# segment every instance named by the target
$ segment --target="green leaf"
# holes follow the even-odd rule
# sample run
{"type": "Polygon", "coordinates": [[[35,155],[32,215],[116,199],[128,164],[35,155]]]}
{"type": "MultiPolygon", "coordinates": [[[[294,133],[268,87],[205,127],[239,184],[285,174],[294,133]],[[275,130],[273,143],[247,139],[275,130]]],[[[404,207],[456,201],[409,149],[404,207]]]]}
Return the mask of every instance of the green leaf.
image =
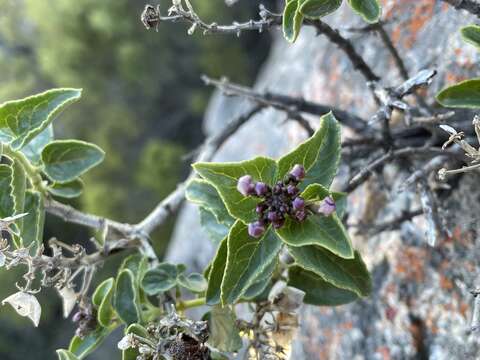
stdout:
{"type": "Polygon", "coordinates": [[[256,298],[264,293],[269,284],[270,286],[272,274],[276,268],[278,262],[278,258],[276,256],[264,269],[258,276],[256,281],[249,287],[245,291],[241,299],[252,300],[256,298]]]}
{"type": "MultiPolygon", "coordinates": [[[[14,198],[12,192],[13,171],[11,167],[5,164],[0,164],[0,218],[4,218],[12,216],[15,214],[15,203],[14,198]]],[[[17,248],[21,247],[21,242],[18,236],[14,236],[13,239],[17,248]]],[[[19,234],[19,228],[14,224],[12,228],[15,233],[19,234]]]]}
{"type": "Polygon", "coordinates": [[[106,328],[100,327],[86,335],[83,339],[75,335],[72,339],[68,350],[80,359],[84,359],[88,355],[94,351],[107,337],[115,328],[115,326],[110,326],[112,327],[106,328]]]}
{"type": "Polygon", "coordinates": [[[130,269],[124,269],[117,275],[116,283],[114,301],[114,307],[121,320],[127,324],[139,322],[141,318],[138,302],[138,293],[135,282],[135,277],[130,269]]]}
{"type": "Polygon", "coordinates": [[[14,215],[15,210],[15,206],[14,199],[12,195],[12,190],[11,186],[12,180],[12,168],[5,164],[0,164],[0,218],[3,218],[14,215]]]}
{"type": "Polygon", "coordinates": [[[97,146],[93,144],[76,140],[57,140],[49,143],[43,150],[41,156],[45,174],[52,180],[59,183],[66,183],[72,181],[103,161],[105,153],[97,146]]]}
{"type": "Polygon", "coordinates": [[[227,261],[221,287],[221,299],[223,304],[234,304],[245,292],[249,287],[257,281],[265,269],[270,265],[272,261],[275,261],[282,246],[282,243],[273,230],[269,229],[262,238],[258,239],[249,236],[246,226],[241,221],[237,221],[230,231],[227,242],[227,261]]]}
{"type": "Polygon", "coordinates": [[[148,259],[144,255],[136,253],[128,256],[124,259],[119,270],[128,269],[132,272],[136,279],[136,283],[137,283],[139,287],[144,276],[148,269],[148,259]]]}
{"type": "Polygon", "coordinates": [[[56,351],[56,352],[58,356],[58,360],[80,360],[76,356],[67,350],[61,349],[57,350],[56,351]]]}
{"type": "Polygon", "coordinates": [[[369,23],[376,23],[379,19],[381,15],[381,8],[380,4],[378,0],[348,0],[348,3],[352,9],[360,15],[361,15],[364,20],[369,23]]]}
{"type": "Polygon", "coordinates": [[[146,272],[143,278],[142,283],[142,287],[145,292],[149,295],[156,295],[167,291],[171,289],[176,286],[177,282],[177,274],[178,276],[177,268],[175,265],[168,263],[160,263],[157,267],[146,272]]]}
{"type": "Polygon", "coordinates": [[[46,129],[41,132],[29,142],[21,148],[21,151],[33,164],[38,165],[41,160],[41,153],[43,149],[48,143],[52,141],[54,136],[52,123],[46,129]]]}
{"type": "Polygon", "coordinates": [[[62,183],[55,183],[48,187],[48,191],[53,195],[58,197],[67,198],[75,198],[81,195],[83,191],[84,185],[83,181],[79,178],[78,178],[70,182],[61,184],[62,183]]]}
{"type": "Polygon", "coordinates": [[[216,244],[218,244],[227,236],[229,232],[230,226],[218,222],[216,218],[212,212],[201,207],[199,208],[200,218],[200,223],[202,228],[210,239],[216,244]]]}
{"type": "Polygon", "coordinates": [[[192,273],[187,276],[183,274],[179,275],[177,280],[179,285],[195,293],[203,293],[207,288],[208,284],[206,280],[202,274],[196,273],[192,273]]]}
{"type": "MultiPolygon", "coordinates": [[[[12,172],[12,179],[11,184],[12,194],[14,202],[15,215],[24,213],[25,201],[25,195],[27,182],[25,171],[22,165],[17,161],[13,161],[11,166],[12,172]]],[[[18,228],[20,232],[20,238],[14,239],[18,247],[22,247],[23,243],[21,235],[23,228],[24,219],[23,217],[15,221],[15,223],[18,228]]]]}
{"type": "Polygon", "coordinates": [[[208,343],[215,348],[221,351],[230,352],[234,352],[238,350],[242,347],[242,340],[239,334],[239,330],[236,326],[236,320],[235,315],[229,307],[221,307],[217,305],[213,307],[210,313],[209,325],[210,333],[208,343]]]}
{"type": "MultiPolygon", "coordinates": [[[[145,338],[149,338],[150,336],[147,330],[142,326],[138,324],[132,324],[125,330],[125,334],[134,334],[145,338]]],[[[136,360],[139,355],[138,349],[134,348],[129,348],[129,349],[122,351],[122,360],[136,360]]]]}
{"type": "Polygon", "coordinates": [[[77,100],[81,97],[81,89],[53,89],[43,93],[19,100],[11,101],[6,102],[0,105],[0,128],[2,128],[2,132],[10,138],[12,148],[16,150],[21,148],[48,127],[56,116],[71,103],[77,100]]]}
{"type": "Polygon", "coordinates": [[[33,254],[43,242],[43,237],[45,217],[45,212],[43,196],[38,191],[28,190],[26,193],[24,211],[29,214],[24,217],[22,237],[24,246],[28,246],[33,243],[36,244],[32,249],[33,254]]]}
{"type": "Polygon", "coordinates": [[[306,0],[300,7],[299,11],[307,18],[317,19],[325,16],[332,13],[338,9],[342,5],[342,0],[306,0]]]}
{"type": "Polygon", "coordinates": [[[332,192],[331,195],[333,198],[335,202],[336,206],[336,212],[339,218],[343,218],[344,214],[345,214],[348,203],[347,200],[347,193],[339,192],[332,192]]]}
{"type": "Polygon", "coordinates": [[[256,220],[257,216],[255,209],[256,204],[260,202],[259,198],[243,196],[237,189],[237,183],[239,178],[245,175],[251,175],[254,181],[262,181],[272,186],[276,178],[276,162],[270,158],[262,157],[258,157],[251,160],[241,162],[221,163],[197,163],[193,165],[196,172],[215,187],[228,210],[230,215],[247,223],[251,222],[256,220]]]}
{"type": "MultiPolygon", "coordinates": [[[[326,248],[337,255],[346,258],[354,258],[353,250],[349,236],[336,213],[329,216],[325,216],[318,214],[310,214],[305,221],[300,223],[289,218],[287,218],[284,226],[276,231],[282,240],[289,245],[293,246],[318,245],[326,248]]],[[[328,190],[320,185],[315,184],[310,186],[300,195],[307,201],[319,201],[329,194],[328,190]]]]}
{"type": "Polygon", "coordinates": [[[360,297],[354,292],[339,288],[326,281],[321,277],[312,272],[305,270],[298,266],[291,266],[288,271],[288,285],[299,289],[305,292],[304,303],[321,306],[336,306],[346,304],[355,301],[360,297]]]}
{"type": "Polygon", "coordinates": [[[225,237],[221,242],[217,250],[217,252],[212,263],[211,262],[210,270],[208,276],[208,285],[206,295],[206,303],[211,306],[220,303],[221,297],[221,287],[222,281],[226,266],[227,258],[228,246],[227,248],[228,237],[225,237]]]}
{"type": "Polygon", "coordinates": [[[278,178],[281,179],[292,169],[295,164],[299,164],[304,166],[306,173],[305,179],[299,184],[302,189],[313,183],[318,183],[328,188],[331,184],[336,174],[340,158],[341,145],[340,138],[340,126],[331,112],[321,117],[320,122],[320,127],[314,134],[314,135],[301,144],[295,149],[278,160],[278,178]]]}
{"type": "Polygon", "coordinates": [[[243,300],[252,301],[253,301],[259,297],[265,295],[267,295],[264,297],[267,298],[269,293],[265,294],[265,292],[271,283],[271,279],[267,278],[268,279],[263,279],[252,284],[244,293],[242,297],[243,300]]]}
{"type": "Polygon", "coordinates": [[[298,11],[300,3],[300,0],[292,0],[286,4],[283,15],[283,19],[282,26],[284,36],[286,40],[292,43],[295,41],[299,34],[303,21],[303,17],[302,13],[298,11]]]}
{"type": "Polygon", "coordinates": [[[480,108],[480,78],[475,78],[464,81],[451,86],[444,89],[439,92],[436,97],[437,101],[442,105],[446,107],[455,108],[468,108],[475,109],[480,108]]]}
{"type": "Polygon", "coordinates": [[[480,26],[476,25],[467,25],[469,26],[462,27],[461,30],[461,34],[463,39],[467,42],[475,46],[479,49],[480,49],[480,26]]]}
{"type": "Polygon", "coordinates": [[[301,247],[288,247],[290,253],[295,260],[295,264],[322,277],[326,281],[330,282],[337,287],[353,291],[360,296],[368,296],[371,291],[371,280],[369,272],[361,258],[359,253],[355,251],[355,259],[347,259],[341,258],[321,247],[315,246],[303,246],[301,247]]]}
{"type": "MultiPolygon", "coordinates": [[[[26,176],[25,171],[22,165],[18,161],[14,161],[11,166],[12,168],[12,184],[11,182],[12,189],[12,193],[14,201],[15,214],[20,214],[24,212],[25,199],[26,185],[26,176]]],[[[21,228],[20,222],[24,222],[19,220],[19,227],[21,228]]]]}
{"type": "Polygon", "coordinates": [[[101,283],[96,289],[92,297],[92,301],[95,306],[97,306],[97,318],[100,325],[104,327],[108,327],[109,326],[114,313],[114,311],[111,302],[113,294],[114,285],[115,281],[114,278],[109,278],[101,283]]]}
{"type": "Polygon", "coordinates": [[[188,184],[186,190],[186,199],[211,212],[216,218],[217,222],[225,224],[230,227],[234,222],[217,191],[209,182],[201,179],[193,179],[188,184]]]}

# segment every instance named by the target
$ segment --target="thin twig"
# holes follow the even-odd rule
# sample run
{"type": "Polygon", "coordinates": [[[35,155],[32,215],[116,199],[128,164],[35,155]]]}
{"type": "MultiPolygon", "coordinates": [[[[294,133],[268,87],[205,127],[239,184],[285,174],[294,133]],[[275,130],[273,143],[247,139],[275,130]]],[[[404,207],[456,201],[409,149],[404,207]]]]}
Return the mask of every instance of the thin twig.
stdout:
{"type": "Polygon", "coordinates": [[[404,222],[412,220],[414,218],[423,214],[423,210],[421,209],[410,211],[402,211],[401,215],[389,221],[381,222],[383,223],[365,224],[361,223],[357,224],[349,224],[349,226],[357,228],[363,232],[365,232],[369,235],[375,235],[386,231],[390,231],[398,229],[404,222]]]}
{"type": "Polygon", "coordinates": [[[260,92],[248,87],[247,87],[230,82],[227,78],[217,79],[213,79],[205,75],[201,77],[206,85],[212,85],[218,88],[225,96],[240,96],[260,104],[271,107],[290,113],[294,113],[301,112],[320,116],[332,111],[339,122],[352,129],[361,133],[372,132],[373,130],[369,128],[365,120],[352,113],[325,105],[309,101],[302,98],[293,97],[267,91],[260,92]]]}
{"type": "Polygon", "coordinates": [[[423,212],[427,221],[427,228],[426,233],[427,241],[428,245],[434,247],[438,240],[444,232],[443,226],[443,222],[440,216],[436,199],[434,194],[429,187],[426,179],[422,179],[421,181],[417,182],[417,186],[421,204],[422,206],[423,212]]]}
{"type": "MultiPolygon", "coordinates": [[[[363,167],[361,171],[351,178],[347,186],[342,191],[349,193],[356,189],[360,185],[368,179],[373,172],[382,166],[391,161],[397,158],[408,156],[435,155],[446,155],[446,152],[439,148],[419,148],[410,147],[391,151],[377,158],[368,164],[367,166],[363,167]]],[[[455,157],[458,155],[451,152],[450,151],[449,156],[455,157]]]]}
{"type": "Polygon", "coordinates": [[[445,156],[439,155],[430,160],[426,163],[421,166],[406,179],[398,190],[399,193],[405,190],[409,187],[417,182],[421,179],[427,178],[430,173],[438,171],[444,164],[447,158],[445,156]]]}
{"type": "Polygon", "coordinates": [[[313,26],[317,31],[318,34],[322,34],[326,36],[331,42],[335,44],[341,49],[342,49],[347,56],[350,60],[355,69],[359,71],[363,76],[367,82],[377,82],[381,79],[373,71],[363,58],[355,49],[351,41],[341,35],[338,30],[332,28],[331,26],[320,20],[306,20],[305,24],[313,26]]]}
{"type": "Polygon", "coordinates": [[[452,6],[456,9],[463,10],[465,10],[478,17],[480,17],[480,3],[474,0],[440,0],[452,6]]]}

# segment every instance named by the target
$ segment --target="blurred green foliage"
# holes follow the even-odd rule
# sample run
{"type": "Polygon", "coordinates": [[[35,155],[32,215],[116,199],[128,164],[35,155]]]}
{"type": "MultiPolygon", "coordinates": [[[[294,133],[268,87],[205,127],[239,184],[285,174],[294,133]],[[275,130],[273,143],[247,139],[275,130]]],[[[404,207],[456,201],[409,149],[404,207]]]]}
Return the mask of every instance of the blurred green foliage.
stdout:
{"type": "MultiPolygon", "coordinates": [[[[201,121],[211,90],[204,87],[200,79],[202,72],[212,76],[227,76],[236,81],[250,83],[268,51],[269,37],[256,34],[244,34],[238,39],[231,36],[204,36],[199,32],[192,36],[187,35],[185,24],[161,24],[158,32],[146,30],[138,18],[146,3],[136,0],[0,0],[0,102],[25,96],[54,87],[80,87],[84,89],[82,100],[73,106],[55,124],[56,138],[77,138],[96,143],[107,152],[104,163],[85,178],[85,194],[74,205],[90,212],[128,222],[137,222],[163,197],[173,190],[180,179],[186,175],[189,165],[181,157],[202,141],[201,121]]],[[[31,329],[32,338],[24,340],[30,345],[17,354],[4,345],[6,341],[0,341],[0,358],[4,360],[26,358],[50,358],[54,348],[64,346],[72,330],[57,332],[70,324],[57,325],[59,319],[42,316],[41,332],[31,329]]],[[[256,16],[258,3],[241,1],[234,7],[226,7],[223,0],[197,0],[192,2],[205,21],[228,22],[235,20],[245,20],[256,16]]],[[[47,235],[73,242],[86,241],[90,235],[86,230],[64,224],[56,219],[47,219],[47,235]]],[[[0,339],[10,339],[18,327],[25,328],[30,325],[13,317],[10,312],[0,311],[0,339]]],[[[165,251],[174,221],[172,220],[153,235],[153,241],[160,255],[165,251]]],[[[7,296],[14,288],[13,274],[0,271],[0,280],[9,284],[0,291],[0,296],[7,296]]],[[[59,313],[59,302],[52,290],[48,295],[52,305],[49,309],[43,296],[45,312],[59,313]]],[[[161,2],[164,13],[170,1],[166,0],[161,2]]]]}

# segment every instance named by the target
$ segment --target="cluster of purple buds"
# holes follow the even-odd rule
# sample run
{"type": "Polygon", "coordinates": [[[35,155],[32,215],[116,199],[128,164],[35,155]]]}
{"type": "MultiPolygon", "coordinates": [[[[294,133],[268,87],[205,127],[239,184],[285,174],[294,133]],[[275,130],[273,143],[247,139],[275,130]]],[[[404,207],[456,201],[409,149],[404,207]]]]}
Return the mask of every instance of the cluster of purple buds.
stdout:
{"type": "Polygon", "coordinates": [[[305,202],[299,195],[300,190],[297,187],[299,183],[305,176],[305,171],[303,166],[296,164],[286,176],[284,180],[278,182],[272,187],[262,182],[255,183],[250,175],[243,176],[238,180],[237,187],[238,191],[245,196],[255,196],[264,199],[256,206],[256,211],[259,217],[257,221],[248,225],[248,231],[249,235],[257,238],[262,236],[269,224],[277,229],[282,227],[285,222],[287,215],[300,222],[304,221],[307,217],[307,212],[305,202]]]}
{"type": "Polygon", "coordinates": [[[73,315],[72,320],[75,323],[77,323],[77,327],[75,335],[82,339],[97,328],[97,323],[96,312],[91,305],[87,305],[82,307],[73,315]]]}
{"type": "Polygon", "coordinates": [[[327,216],[331,215],[337,209],[333,198],[329,195],[319,203],[307,206],[304,199],[299,195],[300,191],[298,184],[305,178],[305,170],[302,165],[296,164],[286,176],[283,181],[279,181],[272,187],[262,182],[254,182],[250,175],[246,175],[239,178],[237,185],[237,189],[242,195],[259,197],[263,199],[256,207],[256,211],[258,215],[258,220],[248,225],[248,232],[250,236],[257,238],[261,237],[270,223],[276,229],[281,228],[284,224],[287,216],[299,222],[304,222],[310,211],[327,216]]]}

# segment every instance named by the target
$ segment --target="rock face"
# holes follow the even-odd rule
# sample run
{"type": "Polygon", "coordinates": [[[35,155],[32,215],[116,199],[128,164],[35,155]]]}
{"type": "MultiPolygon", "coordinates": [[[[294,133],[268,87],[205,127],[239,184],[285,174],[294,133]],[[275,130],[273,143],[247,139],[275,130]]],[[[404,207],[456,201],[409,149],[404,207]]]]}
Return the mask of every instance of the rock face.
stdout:
{"type": "MultiPolygon", "coordinates": [[[[301,328],[294,344],[292,359],[480,359],[480,345],[477,334],[468,334],[473,299],[468,290],[476,285],[479,268],[480,248],[477,241],[480,213],[479,176],[471,173],[460,178],[453,193],[441,201],[448,210],[447,217],[452,236],[441,241],[433,248],[426,246],[424,221],[421,216],[413,222],[404,223],[400,230],[369,237],[352,233],[354,244],[360,251],[373,275],[374,289],[371,297],[346,306],[331,308],[304,306],[301,311],[301,328]]],[[[275,38],[269,58],[257,80],[256,88],[304,98],[350,111],[367,119],[377,110],[364,80],[341,51],[321,36],[317,38],[313,30],[304,27],[296,44],[287,44],[279,35],[275,38]]],[[[443,86],[474,75],[477,70],[474,66],[478,58],[475,48],[461,41],[459,27],[475,22],[475,18],[435,0],[384,0],[384,18],[389,22],[386,27],[412,75],[423,68],[436,68],[439,72],[427,95],[428,100],[443,86]]],[[[214,161],[239,161],[258,155],[279,156],[305,138],[305,133],[295,122],[286,122],[283,113],[268,109],[254,117],[224,144],[214,161]]],[[[373,178],[349,197],[350,222],[388,220],[412,204],[419,204],[415,192],[398,193],[390,190],[399,186],[408,174],[393,166],[386,166],[381,184],[373,178]]],[[[347,33],[345,28],[365,25],[344,5],[340,11],[325,20],[353,40],[354,45],[386,86],[399,84],[401,80],[392,58],[378,37],[371,33],[347,33]]],[[[198,213],[194,206],[187,204],[182,209],[169,252],[169,260],[186,263],[199,270],[209,262],[215,249],[200,229],[198,213]]],[[[228,98],[215,94],[205,117],[205,132],[210,135],[237,114],[245,112],[251,104],[244,100],[228,98]]],[[[316,126],[316,118],[310,118],[312,126],[316,126]]]]}

